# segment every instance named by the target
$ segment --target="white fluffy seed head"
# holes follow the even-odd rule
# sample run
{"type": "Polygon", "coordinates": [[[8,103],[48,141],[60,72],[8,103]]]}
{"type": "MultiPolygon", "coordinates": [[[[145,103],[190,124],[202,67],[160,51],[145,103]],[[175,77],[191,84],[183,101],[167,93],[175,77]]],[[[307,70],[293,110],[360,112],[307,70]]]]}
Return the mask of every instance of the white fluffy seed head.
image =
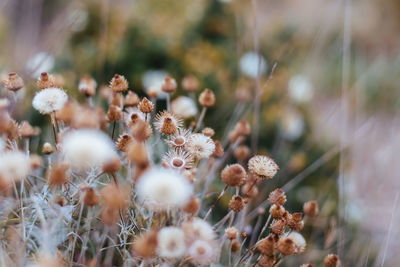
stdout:
{"type": "Polygon", "coordinates": [[[101,167],[105,163],[117,156],[112,142],[108,136],[102,132],[97,130],[83,129],[72,131],[64,135],[61,145],[61,149],[66,161],[69,163],[72,168],[84,170],[85,169],[96,167],[101,167]]]}
{"type": "Polygon", "coordinates": [[[158,254],[160,257],[171,258],[178,258],[183,256],[186,252],[186,248],[183,231],[177,227],[164,227],[159,231],[158,236],[158,254]]]}
{"type": "Polygon", "coordinates": [[[182,225],[182,228],[185,234],[185,238],[187,243],[190,244],[197,240],[203,240],[208,242],[211,241],[215,240],[216,236],[216,235],[211,225],[207,222],[199,218],[194,218],[182,225]]]}
{"type": "Polygon", "coordinates": [[[171,109],[174,114],[181,118],[186,119],[196,116],[198,111],[196,104],[191,97],[181,96],[172,101],[171,105],[171,109]]]}
{"type": "Polygon", "coordinates": [[[186,178],[174,171],[163,169],[155,168],[146,172],[140,177],[136,187],[137,196],[141,202],[143,202],[149,208],[157,210],[165,210],[171,208],[179,208],[186,204],[192,195],[193,188],[186,178]]]}
{"type": "Polygon", "coordinates": [[[266,156],[258,155],[256,155],[249,160],[248,165],[250,171],[258,176],[262,178],[268,179],[272,178],[276,174],[279,169],[279,167],[274,161],[274,160],[266,156]]]}
{"type": "Polygon", "coordinates": [[[44,114],[48,114],[61,109],[67,101],[68,97],[64,90],[63,90],[59,88],[48,88],[40,91],[34,96],[32,103],[33,107],[41,113],[44,114]]]}
{"type": "Polygon", "coordinates": [[[209,264],[215,260],[215,246],[213,242],[209,242],[202,240],[197,240],[188,248],[188,253],[193,263],[203,265],[209,264]]]}
{"type": "Polygon", "coordinates": [[[17,182],[22,180],[26,178],[30,171],[30,162],[29,157],[25,154],[19,151],[8,151],[0,154],[0,177],[5,180],[6,183],[14,181],[17,182]]]}
{"type": "Polygon", "coordinates": [[[215,149],[215,144],[213,140],[209,137],[204,135],[204,134],[197,133],[191,135],[186,146],[187,151],[192,154],[195,158],[199,159],[208,158],[212,155],[215,149]]]}

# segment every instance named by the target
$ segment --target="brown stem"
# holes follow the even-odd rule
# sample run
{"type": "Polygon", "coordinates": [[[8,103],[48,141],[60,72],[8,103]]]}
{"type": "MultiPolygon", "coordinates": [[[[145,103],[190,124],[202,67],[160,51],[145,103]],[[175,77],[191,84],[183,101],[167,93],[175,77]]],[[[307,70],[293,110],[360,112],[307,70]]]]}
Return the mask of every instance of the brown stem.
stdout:
{"type": "Polygon", "coordinates": [[[226,191],[228,187],[228,185],[226,185],[214,203],[210,208],[206,214],[204,218],[205,221],[211,212],[215,207],[218,202],[222,197],[226,191]]]}
{"type": "Polygon", "coordinates": [[[114,136],[116,124],[115,120],[113,123],[112,134],[112,140],[114,140],[114,136]]]}

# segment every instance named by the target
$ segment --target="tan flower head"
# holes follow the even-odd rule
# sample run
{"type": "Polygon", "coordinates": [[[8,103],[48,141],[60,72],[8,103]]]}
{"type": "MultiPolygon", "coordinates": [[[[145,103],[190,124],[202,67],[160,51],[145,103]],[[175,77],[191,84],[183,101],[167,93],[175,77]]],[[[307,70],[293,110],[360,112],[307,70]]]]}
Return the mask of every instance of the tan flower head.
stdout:
{"type": "Polygon", "coordinates": [[[85,96],[88,97],[90,97],[94,95],[96,91],[97,84],[95,80],[90,76],[88,75],[84,75],[81,79],[78,86],[79,91],[85,96]]]}
{"type": "Polygon", "coordinates": [[[205,89],[200,95],[199,97],[199,101],[200,105],[207,108],[211,107],[215,105],[215,96],[213,92],[209,89],[205,89]]]}
{"type": "Polygon", "coordinates": [[[176,133],[178,129],[182,127],[182,120],[171,113],[167,111],[164,111],[156,115],[155,119],[154,126],[157,130],[166,135],[170,135],[176,133]]]}
{"type": "Polygon", "coordinates": [[[199,82],[197,78],[191,75],[187,75],[189,76],[184,77],[182,81],[182,86],[185,91],[192,92],[197,91],[199,87],[199,82]]]}
{"type": "Polygon", "coordinates": [[[249,170],[261,178],[268,179],[272,178],[276,174],[279,169],[279,166],[270,158],[266,156],[258,155],[256,155],[249,160],[248,165],[249,170]]]}
{"type": "Polygon", "coordinates": [[[177,88],[177,85],[175,79],[174,79],[170,76],[166,76],[164,82],[162,85],[162,91],[167,92],[165,93],[170,93],[174,92],[177,88]]]}
{"type": "Polygon", "coordinates": [[[221,173],[221,178],[223,182],[227,185],[232,187],[241,186],[246,178],[246,172],[244,168],[239,164],[233,164],[231,165],[227,165],[223,170],[221,173]]]}
{"type": "Polygon", "coordinates": [[[37,84],[39,88],[40,89],[42,90],[43,89],[56,87],[55,81],[53,76],[48,74],[47,72],[42,72],[38,79],[37,84]]]}
{"type": "Polygon", "coordinates": [[[124,76],[117,74],[115,74],[110,83],[110,86],[113,92],[116,93],[120,93],[126,91],[128,88],[128,83],[124,76]]]}
{"type": "Polygon", "coordinates": [[[8,79],[3,80],[2,82],[5,88],[10,91],[16,92],[24,87],[24,83],[21,77],[17,74],[13,72],[8,74],[8,79]]]}
{"type": "Polygon", "coordinates": [[[140,101],[139,106],[139,110],[144,113],[151,113],[153,111],[154,107],[153,103],[145,97],[140,101]]]}
{"type": "Polygon", "coordinates": [[[194,161],[192,155],[187,152],[183,150],[179,149],[175,149],[167,152],[167,153],[163,158],[163,162],[170,168],[178,170],[190,169],[192,166],[194,161]]]}
{"type": "Polygon", "coordinates": [[[168,144],[173,147],[176,148],[184,148],[188,141],[191,134],[190,130],[182,129],[184,128],[179,128],[177,132],[175,132],[175,134],[169,136],[168,140],[168,144]]]}

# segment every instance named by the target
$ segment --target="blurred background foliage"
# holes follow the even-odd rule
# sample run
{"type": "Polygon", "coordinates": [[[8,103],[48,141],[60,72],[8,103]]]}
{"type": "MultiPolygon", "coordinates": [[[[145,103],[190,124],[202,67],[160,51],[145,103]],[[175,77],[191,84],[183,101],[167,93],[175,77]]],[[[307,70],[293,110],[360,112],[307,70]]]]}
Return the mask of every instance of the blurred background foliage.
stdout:
{"type": "MultiPolygon", "coordinates": [[[[343,85],[343,38],[345,1],[294,0],[290,1],[208,0],[185,1],[169,0],[90,0],[86,1],[38,0],[2,0],[0,6],[0,72],[16,71],[23,76],[27,84],[25,95],[32,96],[36,90],[35,80],[41,70],[61,74],[68,94],[80,97],[77,87],[80,77],[85,74],[91,74],[100,85],[107,84],[115,72],[124,75],[130,83],[130,88],[141,96],[145,95],[144,76],[150,71],[160,71],[171,74],[179,83],[185,75],[192,74],[198,78],[202,88],[211,88],[217,95],[218,105],[207,114],[206,125],[216,129],[218,139],[222,139],[224,131],[233,112],[241,106],[245,120],[252,121],[251,111],[256,83],[254,68],[260,62],[251,57],[244,60],[245,55],[254,51],[257,42],[265,69],[261,70],[260,87],[264,86],[274,64],[278,64],[272,78],[261,96],[260,127],[258,152],[272,155],[281,167],[278,177],[268,182],[260,191],[260,197],[254,201],[254,206],[263,201],[273,188],[282,186],[333,148],[339,144],[340,120],[326,120],[338,109],[343,85]],[[239,88],[249,95],[243,107],[236,94],[239,88]]],[[[351,119],[357,121],[356,113],[371,114],[379,113],[395,116],[400,108],[400,94],[398,88],[400,65],[399,47],[400,5],[397,1],[364,0],[351,2],[348,7],[351,12],[350,37],[349,107],[352,112],[351,119]]],[[[313,223],[316,228],[306,227],[307,236],[311,249],[299,262],[320,260],[325,253],[335,251],[335,239],[337,228],[338,197],[337,186],[339,154],[334,154],[292,190],[288,198],[291,210],[301,210],[303,202],[316,198],[321,206],[321,217],[313,223]]],[[[349,206],[346,233],[344,262],[351,265],[366,257],[365,240],[370,240],[356,207],[349,206]]],[[[31,119],[33,125],[41,125],[44,119],[30,108],[30,98],[26,99],[25,113],[16,114],[20,118],[31,119]]],[[[369,258],[380,256],[371,248],[369,258]]],[[[229,200],[228,195],[220,204],[225,205],[229,200]]],[[[166,101],[159,99],[160,106],[166,101]]],[[[220,185],[215,184],[216,192],[220,185]]]]}

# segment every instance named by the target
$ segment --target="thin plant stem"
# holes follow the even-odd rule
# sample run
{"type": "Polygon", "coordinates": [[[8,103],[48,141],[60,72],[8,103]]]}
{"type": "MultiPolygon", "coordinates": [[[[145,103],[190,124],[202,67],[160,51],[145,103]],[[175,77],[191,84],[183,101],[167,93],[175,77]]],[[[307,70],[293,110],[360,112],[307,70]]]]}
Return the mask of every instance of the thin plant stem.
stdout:
{"type": "Polygon", "coordinates": [[[194,131],[195,132],[199,129],[204,119],[207,109],[206,107],[203,107],[199,117],[197,121],[196,127],[194,131]]]}
{"type": "Polygon", "coordinates": [[[226,185],[214,203],[210,208],[206,214],[204,218],[205,221],[209,215],[215,207],[216,206],[218,202],[222,197],[226,191],[228,187],[227,185],[226,185]]]}
{"type": "Polygon", "coordinates": [[[114,140],[114,135],[116,126],[116,122],[114,120],[112,130],[112,140],[114,140]]]}

